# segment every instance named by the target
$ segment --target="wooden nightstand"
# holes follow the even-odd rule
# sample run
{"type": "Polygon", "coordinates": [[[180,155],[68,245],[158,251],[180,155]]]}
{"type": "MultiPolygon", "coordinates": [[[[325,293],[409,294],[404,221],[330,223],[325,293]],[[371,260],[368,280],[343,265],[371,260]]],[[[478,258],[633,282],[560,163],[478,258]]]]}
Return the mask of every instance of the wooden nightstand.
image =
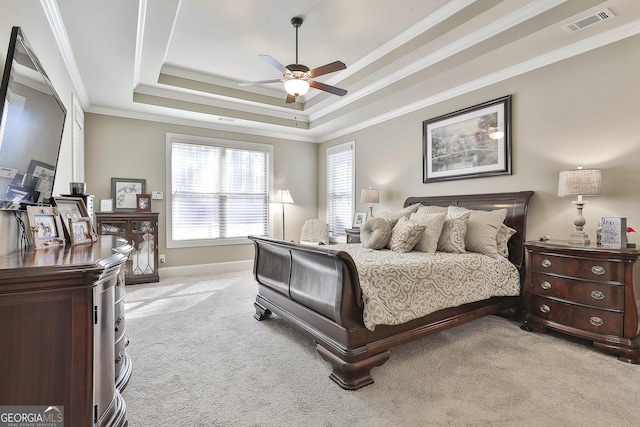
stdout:
{"type": "Polygon", "coordinates": [[[346,230],[345,228],[346,236],[346,242],[349,243],[360,243],[360,229],[358,228],[347,228],[346,230]]]}
{"type": "Polygon", "coordinates": [[[581,247],[571,246],[561,241],[534,242],[526,242],[527,269],[524,290],[525,313],[522,328],[542,332],[547,328],[592,341],[595,348],[602,352],[618,356],[620,360],[636,364],[640,363],[640,326],[639,322],[640,300],[640,274],[639,251],[635,249],[621,249],[592,246],[581,247]]]}

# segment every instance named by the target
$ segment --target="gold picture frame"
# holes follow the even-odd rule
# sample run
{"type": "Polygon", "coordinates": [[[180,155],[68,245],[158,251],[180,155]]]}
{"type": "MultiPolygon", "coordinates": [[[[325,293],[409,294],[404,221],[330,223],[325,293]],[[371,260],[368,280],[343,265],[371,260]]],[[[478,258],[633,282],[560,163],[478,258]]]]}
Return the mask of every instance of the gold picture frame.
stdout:
{"type": "Polygon", "coordinates": [[[35,249],[41,249],[50,247],[65,246],[64,230],[62,226],[59,209],[57,207],[43,206],[27,206],[27,211],[35,249]]]}
{"type": "Polygon", "coordinates": [[[72,245],[77,245],[96,242],[97,240],[97,235],[93,229],[91,223],[91,219],[88,217],[83,217],[79,218],[69,218],[69,232],[72,245]]]}

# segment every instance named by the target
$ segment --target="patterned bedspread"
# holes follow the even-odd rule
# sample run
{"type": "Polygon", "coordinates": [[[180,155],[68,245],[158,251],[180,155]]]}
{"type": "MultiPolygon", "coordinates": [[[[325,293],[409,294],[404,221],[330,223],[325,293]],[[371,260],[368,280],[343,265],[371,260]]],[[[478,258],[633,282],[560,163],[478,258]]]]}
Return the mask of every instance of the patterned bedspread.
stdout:
{"type": "Polygon", "coordinates": [[[364,248],[359,244],[341,244],[330,248],[344,251],[350,254],[354,260],[357,268],[364,301],[364,322],[367,329],[374,330],[376,325],[392,325],[404,323],[439,310],[485,299],[494,296],[517,296],[520,292],[519,274],[517,268],[504,257],[492,257],[475,253],[454,254],[437,252],[432,254],[414,251],[407,253],[399,253],[389,250],[373,250],[364,248]]]}

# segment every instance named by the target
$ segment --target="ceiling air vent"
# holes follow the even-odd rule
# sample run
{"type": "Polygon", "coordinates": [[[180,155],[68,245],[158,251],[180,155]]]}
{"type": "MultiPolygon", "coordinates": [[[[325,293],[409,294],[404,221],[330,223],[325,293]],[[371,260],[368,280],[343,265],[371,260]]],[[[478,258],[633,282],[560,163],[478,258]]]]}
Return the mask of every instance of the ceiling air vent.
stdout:
{"type": "Polygon", "coordinates": [[[616,16],[608,9],[604,9],[586,17],[581,18],[581,19],[569,24],[562,27],[566,32],[572,33],[580,30],[586,27],[591,25],[616,16]]]}

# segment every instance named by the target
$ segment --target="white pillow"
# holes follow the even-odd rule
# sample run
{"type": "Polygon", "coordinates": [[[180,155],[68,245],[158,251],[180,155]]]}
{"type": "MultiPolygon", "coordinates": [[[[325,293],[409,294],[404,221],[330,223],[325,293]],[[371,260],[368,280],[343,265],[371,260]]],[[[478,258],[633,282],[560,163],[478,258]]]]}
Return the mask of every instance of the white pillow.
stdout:
{"type": "Polygon", "coordinates": [[[392,227],[395,226],[398,221],[400,217],[408,218],[411,214],[416,212],[421,204],[417,203],[407,207],[401,210],[391,212],[387,211],[378,213],[378,217],[381,217],[386,219],[390,222],[392,227]]]}
{"type": "Polygon", "coordinates": [[[498,255],[497,240],[497,235],[500,228],[503,224],[506,214],[506,209],[500,209],[491,211],[477,210],[468,210],[462,207],[450,207],[448,212],[458,213],[466,211],[470,212],[465,239],[465,248],[467,251],[492,256],[498,255]]]}
{"type": "Polygon", "coordinates": [[[447,213],[448,209],[449,208],[441,206],[421,205],[416,212],[419,215],[431,214],[440,213],[447,213]]]}
{"type": "Polygon", "coordinates": [[[422,236],[425,228],[425,226],[409,221],[406,217],[401,217],[393,228],[390,241],[389,243],[390,249],[396,252],[406,253],[411,251],[422,236]]]}
{"type": "Polygon", "coordinates": [[[438,242],[446,217],[446,213],[425,214],[421,215],[418,213],[414,213],[410,215],[409,220],[420,225],[424,225],[425,229],[420,239],[415,245],[414,250],[422,252],[431,253],[436,252],[438,242]]]}
{"type": "Polygon", "coordinates": [[[452,210],[452,208],[458,208],[450,205],[438,243],[437,250],[442,252],[459,253],[465,253],[465,238],[467,229],[467,225],[471,212],[467,210],[464,211],[452,210]]]}
{"type": "Polygon", "coordinates": [[[375,249],[382,249],[387,245],[391,236],[392,227],[387,219],[381,218],[372,218],[364,223],[360,231],[361,244],[364,248],[375,249]]]}
{"type": "Polygon", "coordinates": [[[497,247],[498,254],[507,257],[509,256],[508,247],[508,242],[511,237],[518,232],[514,229],[509,227],[504,224],[503,223],[498,231],[496,239],[497,247]]]}

